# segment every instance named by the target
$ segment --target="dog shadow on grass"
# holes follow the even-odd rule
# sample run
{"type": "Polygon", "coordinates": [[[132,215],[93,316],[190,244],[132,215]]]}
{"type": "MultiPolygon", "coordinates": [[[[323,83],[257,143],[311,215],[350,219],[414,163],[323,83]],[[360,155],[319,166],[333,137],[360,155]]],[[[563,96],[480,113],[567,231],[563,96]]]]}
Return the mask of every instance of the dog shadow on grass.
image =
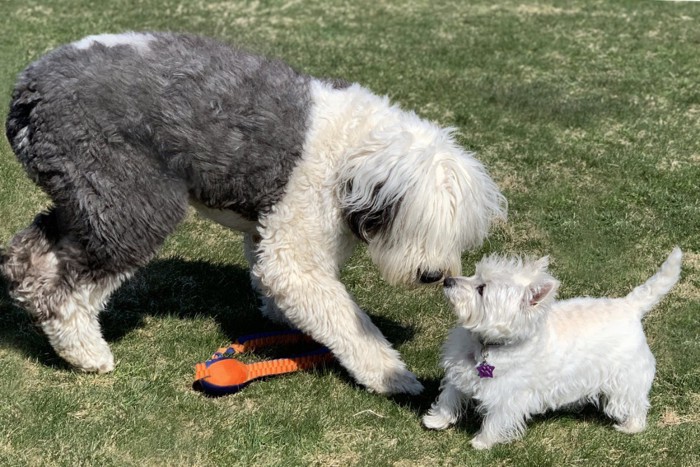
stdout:
{"type": "MultiPolygon", "coordinates": [[[[614,422],[604,415],[601,409],[593,404],[586,404],[574,409],[551,411],[533,416],[527,423],[525,435],[540,424],[567,423],[573,423],[592,424],[607,427],[611,429],[614,422]]],[[[421,419],[428,411],[439,394],[440,379],[422,379],[425,389],[419,396],[396,395],[391,397],[395,403],[414,412],[421,419]]],[[[480,429],[483,420],[481,415],[476,410],[472,401],[460,419],[451,429],[462,433],[469,439],[477,434],[480,429]]],[[[434,430],[424,428],[428,431],[434,430]]]]}
{"type": "MultiPolygon", "coordinates": [[[[231,340],[243,335],[287,328],[263,318],[259,310],[260,301],[251,286],[248,269],[237,265],[219,264],[201,261],[188,261],[177,257],[154,261],[140,270],[114,293],[100,319],[103,335],[110,344],[119,341],[133,331],[145,326],[147,317],[175,317],[183,319],[213,318],[227,338],[231,340]]],[[[28,358],[35,359],[43,365],[70,371],[70,366],[57,356],[40,330],[36,328],[28,314],[13,304],[7,292],[6,284],[0,278],[0,342],[3,346],[20,349],[28,358]]],[[[390,341],[396,345],[413,339],[415,332],[413,328],[369,312],[370,317],[390,341]]],[[[349,382],[353,381],[339,365],[330,365],[330,369],[349,382]]],[[[210,355],[215,349],[202,349],[202,355],[210,355]]]]}

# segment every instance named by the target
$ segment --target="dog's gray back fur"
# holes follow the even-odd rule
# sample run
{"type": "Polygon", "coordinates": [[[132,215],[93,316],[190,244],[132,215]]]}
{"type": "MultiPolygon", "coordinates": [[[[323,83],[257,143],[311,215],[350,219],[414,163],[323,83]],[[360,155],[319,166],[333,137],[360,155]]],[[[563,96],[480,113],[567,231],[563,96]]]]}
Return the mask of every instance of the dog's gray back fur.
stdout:
{"type": "Polygon", "coordinates": [[[27,67],[20,75],[12,97],[6,128],[7,137],[30,177],[52,197],[55,206],[9,244],[4,269],[11,283],[19,283],[28,272],[12,273],[13,264],[41,243],[57,250],[70,243],[72,253],[65,256],[66,268],[94,278],[112,276],[145,265],[185,215],[189,198],[211,208],[231,210],[254,222],[281,199],[292,170],[301,157],[311,109],[310,79],[281,62],[261,57],[201,37],[154,32],[147,48],[131,45],[105,45],[94,41],[87,49],[69,45],[58,48],[27,67]]]}
{"type": "MultiPolygon", "coordinates": [[[[185,215],[190,198],[209,208],[230,210],[254,222],[283,197],[291,172],[301,158],[312,106],[310,87],[312,78],[298,73],[285,64],[224,45],[211,39],[181,34],[155,33],[148,35],[123,35],[116,43],[89,39],[55,49],[26,68],[18,77],[6,123],[6,135],[27,173],[55,202],[49,211],[38,215],[32,224],[14,237],[0,256],[0,270],[8,282],[11,295],[23,304],[39,322],[56,318],[83,283],[106,294],[136,269],[146,264],[185,215]]],[[[330,81],[335,88],[349,85],[343,81],[330,81]]]]}
{"type": "Polygon", "coordinates": [[[230,209],[253,221],[280,199],[291,171],[301,154],[310,111],[309,78],[296,72],[284,63],[251,54],[202,37],[156,33],[147,51],[141,52],[129,45],[107,47],[97,42],[84,50],[69,45],[57,49],[32,64],[21,74],[13,96],[7,124],[7,137],[31,176],[58,202],[69,188],[65,182],[83,183],[85,174],[91,173],[95,183],[108,183],[115,175],[100,172],[131,167],[135,172],[123,176],[140,177],[157,172],[160,177],[167,176],[185,183],[189,195],[208,207],[230,209]],[[130,160],[105,160],[106,158],[149,159],[137,162],[130,160]],[[110,149],[122,145],[129,151],[116,152],[110,149]],[[138,170],[144,165],[163,170],[138,170]],[[19,133],[25,126],[30,130],[28,135],[19,133]],[[50,172],[61,172],[56,180],[50,172]]]}

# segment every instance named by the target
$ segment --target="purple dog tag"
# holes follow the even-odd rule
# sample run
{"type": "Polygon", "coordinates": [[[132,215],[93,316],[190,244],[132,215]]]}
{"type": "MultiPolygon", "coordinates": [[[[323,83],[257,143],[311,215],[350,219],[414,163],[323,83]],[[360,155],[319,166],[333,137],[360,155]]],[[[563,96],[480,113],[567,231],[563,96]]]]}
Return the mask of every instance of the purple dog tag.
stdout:
{"type": "Polygon", "coordinates": [[[480,378],[493,378],[493,371],[495,368],[494,366],[490,365],[485,361],[483,361],[476,367],[478,374],[480,378]]]}

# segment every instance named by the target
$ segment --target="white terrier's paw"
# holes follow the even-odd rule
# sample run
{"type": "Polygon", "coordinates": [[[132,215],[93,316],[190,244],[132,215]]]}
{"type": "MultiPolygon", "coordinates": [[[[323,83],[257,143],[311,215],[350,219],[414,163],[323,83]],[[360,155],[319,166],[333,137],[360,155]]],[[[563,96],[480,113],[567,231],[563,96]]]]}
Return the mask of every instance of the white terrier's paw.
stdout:
{"type": "Polygon", "coordinates": [[[423,425],[427,428],[437,430],[442,430],[447,428],[456,422],[455,417],[451,417],[442,413],[438,410],[431,410],[423,417],[422,421],[423,425]]]}
{"type": "Polygon", "coordinates": [[[615,429],[623,433],[629,434],[633,434],[638,433],[644,431],[646,424],[645,418],[630,418],[623,423],[614,425],[615,429]]]}

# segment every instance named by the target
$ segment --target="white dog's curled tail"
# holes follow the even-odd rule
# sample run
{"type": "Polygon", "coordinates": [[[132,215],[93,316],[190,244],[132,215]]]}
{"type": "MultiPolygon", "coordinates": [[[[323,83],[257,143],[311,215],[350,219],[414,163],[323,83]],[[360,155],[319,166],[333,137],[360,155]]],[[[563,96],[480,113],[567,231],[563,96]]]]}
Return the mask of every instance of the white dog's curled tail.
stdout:
{"type": "Polygon", "coordinates": [[[678,246],[671,253],[659,270],[659,271],[643,284],[635,288],[626,298],[626,300],[633,302],[638,313],[640,319],[656,305],[673,287],[678,281],[680,277],[682,253],[678,246]]]}

